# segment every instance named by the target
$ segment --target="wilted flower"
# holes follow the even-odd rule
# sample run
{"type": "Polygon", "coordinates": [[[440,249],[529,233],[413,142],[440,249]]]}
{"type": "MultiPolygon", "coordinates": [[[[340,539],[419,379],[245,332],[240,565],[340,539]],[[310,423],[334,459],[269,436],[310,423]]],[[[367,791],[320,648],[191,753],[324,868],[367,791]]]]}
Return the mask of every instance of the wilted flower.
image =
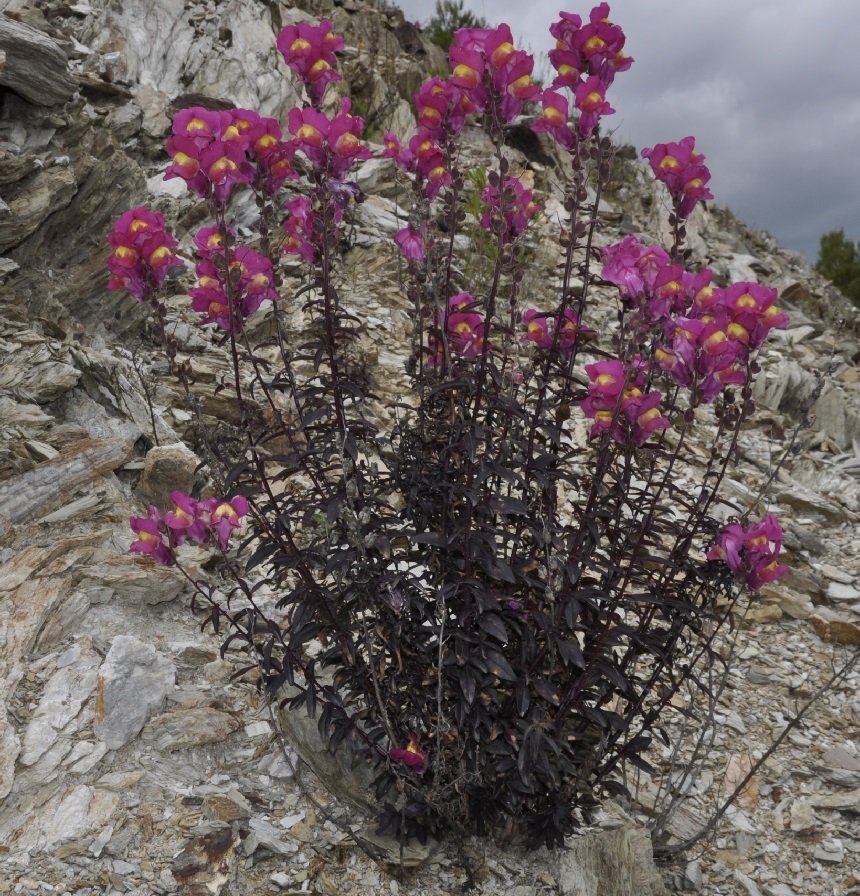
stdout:
{"type": "Polygon", "coordinates": [[[402,762],[418,774],[422,774],[427,770],[428,764],[428,753],[421,748],[416,734],[412,734],[409,743],[405,749],[393,749],[389,750],[389,758],[393,761],[398,762],[402,762]]]}

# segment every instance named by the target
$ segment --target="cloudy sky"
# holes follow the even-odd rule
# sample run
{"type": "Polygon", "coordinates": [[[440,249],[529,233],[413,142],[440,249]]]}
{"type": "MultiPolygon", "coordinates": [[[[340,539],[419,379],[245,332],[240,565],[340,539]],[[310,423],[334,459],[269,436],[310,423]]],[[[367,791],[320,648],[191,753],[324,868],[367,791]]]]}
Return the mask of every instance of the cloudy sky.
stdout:
{"type": "MultiPolygon", "coordinates": [[[[612,21],[622,26],[627,36],[625,52],[636,60],[631,69],[619,75],[608,96],[616,111],[605,123],[616,130],[616,140],[642,147],[677,141],[692,133],[713,175],[710,185],[717,204],[729,207],[751,227],[770,231],[785,246],[799,251],[815,262],[821,234],[842,227],[849,238],[860,241],[860,52],[860,2],[852,0],[670,0],[609,0],[612,21]]],[[[466,0],[466,6],[492,23],[507,22],[523,47],[537,52],[551,47],[548,29],[561,8],[587,17],[594,0],[578,5],[569,0],[466,0]]],[[[427,22],[433,13],[436,0],[395,0],[409,19],[427,22]]]]}

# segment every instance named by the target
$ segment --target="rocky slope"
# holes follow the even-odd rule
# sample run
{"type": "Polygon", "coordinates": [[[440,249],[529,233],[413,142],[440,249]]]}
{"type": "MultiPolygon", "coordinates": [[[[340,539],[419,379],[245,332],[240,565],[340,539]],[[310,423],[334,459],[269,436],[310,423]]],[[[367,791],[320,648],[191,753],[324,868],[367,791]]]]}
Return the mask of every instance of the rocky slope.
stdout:
{"type": "MultiPolygon", "coordinates": [[[[163,182],[163,142],[172,112],[191,103],[243,105],[280,118],[296,99],[274,45],[280,26],[328,14],[347,42],[344,85],[376,134],[412,127],[408,99],[441,56],[396,10],[356,0],[286,4],[275,0],[0,2],[0,188],[0,842],[0,892],[249,894],[279,892],[443,894],[470,884],[486,894],[660,892],[659,879],[646,883],[648,839],[613,811],[570,854],[532,857],[478,842],[395,856],[378,866],[367,853],[391,850],[305,772],[253,688],[227,682],[233,667],[195,622],[180,577],[128,555],[127,517],[179,487],[190,491],[198,477],[186,401],[167,373],[138,305],[106,287],[104,236],[122,210],[143,203],[163,211],[186,241],[200,214],[179,181],[163,182]],[[613,859],[630,879],[595,883],[613,859]]],[[[714,724],[713,741],[695,780],[684,781],[667,755],[663,783],[683,798],[665,839],[671,844],[695,829],[736,776],[765,750],[797,708],[860,642],[860,484],[860,373],[856,315],[801,259],[717,208],[697,213],[691,227],[694,247],[725,280],[758,280],[779,287],[792,327],[772,340],[764,353],[756,425],[746,431],[729,487],[738,500],[751,500],[789,443],[821,376],[825,381],[808,426],[773,484],[768,506],[786,523],[792,574],[749,607],[714,724]]],[[[860,707],[856,669],[824,695],[784,748],[760,770],[711,843],[675,858],[662,869],[667,888],[715,894],[782,896],[860,892],[860,842],[853,819],[860,814],[860,707]]],[[[371,160],[357,175],[366,193],[343,264],[344,283],[363,324],[362,345],[376,367],[380,420],[406,381],[404,363],[410,320],[390,236],[402,225],[393,165],[371,160]]],[[[664,206],[634,152],[619,150],[617,187],[604,199],[602,241],[610,244],[630,230],[655,241],[666,228],[664,206]]],[[[179,281],[168,307],[181,352],[191,355],[206,414],[228,420],[232,410],[214,387],[225,359],[208,333],[200,330],[179,281]]],[[[537,301],[554,282],[548,246],[555,229],[554,160],[546,144],[522,139],[511,159],[546,197],[527,288],[537,301]]],[[[647,823],[661,782],[643,782],[634,813],[647,823]]],[[[480,164],[483,136],[473,128],[467,149],[480,164]]],[[[286,265],[287,288],[299,284],[299,267],[286,265]]]]}

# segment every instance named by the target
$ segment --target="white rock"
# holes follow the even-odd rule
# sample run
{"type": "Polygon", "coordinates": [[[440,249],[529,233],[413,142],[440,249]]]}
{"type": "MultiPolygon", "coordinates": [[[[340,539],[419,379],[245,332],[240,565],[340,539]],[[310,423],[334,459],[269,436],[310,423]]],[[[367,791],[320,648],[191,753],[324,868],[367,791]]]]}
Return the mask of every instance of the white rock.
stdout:
{"type": "Polygon", "coordinates": [[[19,760],[25,765],[33,765],[54,745],[61,730],[78,715],[83,704],[95,689],[101,657],[95,652],[89,639],[84,639],[66,650],[57,660],[57,670],[48,681],[38,706],[24,733],[22,754],[19,760]]]}
{"type": "Polygon", "coordinates": [[[60,803],[52,818],[48,816],[49,820],[44,833],[48,849],[69,841],[81,839],[95,829],[103,826],[120,804],[120,795],[103,791],[83,785],[78,785],[60,803]]]}
{"type": "Polygon", "coordinates": [[[150,713],[161,707],[176,683],[173,663],[152,647],[131,636],[119,635],[115,639],[98,676],[99,702],[96,715],[95,734],[111,750],[119,749],[141,731],[150,713]]]}
{"type": "Polygon", "coordinates": [[[842,601],[855,600],[860,599],[860,591],[852,586],[838,582],[833,581],[828,585],[827,594],[828,598],[832,600],[842,601]]]}
{"type": "Polygon", "coordinates": [[[302,811],[285,816],[280,819],[279,823],[284,829],[288,830],[305,819],[306,813],[302,811]]]}
{"type": "MultiPolygon", "coordinates": [[[[289,843],[281,839],[281,830],[265,820],[257,818],[252,818],[249,823],[251,834],[256,840],[256,845],[261,846],[270,851],[282,855],[294,855],[298,850],[298,843],[289,843]]],[[[245,847],[246,851],[251,852],[246,841],[245,847]]]]}
{"type": "Polygon", "coordinates": [[[252,738],[270,734],[271,732],[271,725],[266,721],[256,721],[245,726],[244,731],[247,737],[252,738]]]}
{"type": "Polygon", "coordinates": [[[813,854],[814,858],[823,861],[834,863],[838,863],[842,862],[845,856],[844,845],[840,839],[834,838],[824,840],[818,845],[813,854]]]}
{"type": "Polygon", "coordinates": [[[166,196],[174,198],[180,198],[187,193],[187,189],[186,182],[180,177],[173,178],[169,180],[164,181],[164,173],[163,171],[158,174],[148,178],[146,182],[149,193],[154,196],[166,196]]]}

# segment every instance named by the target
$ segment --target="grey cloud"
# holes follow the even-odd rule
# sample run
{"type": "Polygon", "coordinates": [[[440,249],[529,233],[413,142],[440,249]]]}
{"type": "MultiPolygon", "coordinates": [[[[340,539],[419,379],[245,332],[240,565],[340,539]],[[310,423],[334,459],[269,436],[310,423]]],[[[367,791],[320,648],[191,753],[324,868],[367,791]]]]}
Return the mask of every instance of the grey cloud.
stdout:
{"type": "MultiPolygon", "coordinates": [[[[670,0],[610,0],[612,19],[624,27],[627,37],[626,51],[637,60],[632,70],[619,76],[609,96],[617,114],[606,122],[619,139],[641,148],[693,134],[713,175],[712,188],[718,204],[729,206],[749,224],[772,232],[786,247],[798,249],[814,261],[821,233],[841,227],[854,239],[860,238],[860,59],[855,47],[860,28],[860,4],[836,0],[721,0],[720,4],[670,0]]],[[[522,44],[537,51],[550,45],[548,27],[562,8],[587,16],[591,5],[553,0],[473,0],[465,5],[494,22],[507,21],[522,44]]],[[[434,11],[434,0],[403,0],[401,6],[410,17],[427,21],[434,11]]]]}

